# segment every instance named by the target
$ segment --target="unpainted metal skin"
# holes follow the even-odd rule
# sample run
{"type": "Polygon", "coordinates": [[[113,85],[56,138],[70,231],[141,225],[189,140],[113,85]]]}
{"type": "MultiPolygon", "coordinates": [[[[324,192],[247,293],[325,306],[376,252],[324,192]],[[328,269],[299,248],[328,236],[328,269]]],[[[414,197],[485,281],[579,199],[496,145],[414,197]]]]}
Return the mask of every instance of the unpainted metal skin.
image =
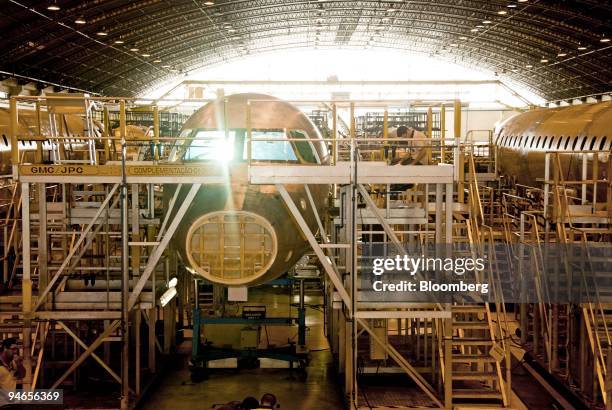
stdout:
{"type": "MultiPolygon", "coordinates": [[[[18,127],[17,134],[19,141],[19,156],[21,163],[31,163],[35,162],[35,155],[38,144],[34,141],[28,141],[29,136],[33,139],[38,137],[38,125],[36,111],[29,109],[20,109],[18,112],[18,127]]],[[[10,130],[10,114],[8,108],[0,108],[0,175],[8,175],[12,174],[10,130]]],[[[63,119],[61,127],[64,137],[74,137],[76,141],[84,135],[84,122],[82,118],[72,115],[65,115],[63,119]]],[[[0,214],[11,199],[12,194],[10,189],[10,185],[0,186],[0,214]]],[[[46,136],[50,135],[48,117],[46,111],[41,111],[41,133],[46,136]]],[[[49,155],[51,147],[49,143],[45,141],[42,145],[42,155],[43,161],[50,161],[49,155]]],[[[73,152],[75,159],[80,155],[83,150],[83,146],[75,141],[65,144],[80,152],[73,152]]]]}
{"type": "MultiPolygon", "coordinates": [[[[301,258],[308,248],[307,242],[275,187],[270,185],[251,185],[248,180],[247,163],[241,160],[235,160],[225,164],[207,160],[210,165],[227,174],[228,181],[227,185],[208,185],[201,188],[176,233],[174,243],[178,248],[183,262],[198,275],[210,281],[228,286],[251,286],[264,283],[283,275],[301,258]],[[267,221],[260,224],[272,227],[276,245],[271,260],[257,273],[231,277],[222,277],[210,273],[205,266],[201,266],[199,256],[190,253],[197,252],[199,240],[192,241],[191,233],[196,230],[198,223],[208,215],[217,217],[221,214],[229,215],[238,214],[245,216],[252,215],[254,221],[260,217],[267,221]]],[[[299,130],[306,133],[322,164],[329,164],[329,155],[318,130],[304,114],[291,104],[266,95],[252,94],[236,94],[208,104],[195,113],[183,126],[183,130],[244,130],[247,126],[247,103],[251,106],[251,129],[256,130],[284,130],[285,137],[290,137],[288,130],[299,130]]],[[[316,209],[312,209],[303,185],[285,185],[287,190],[313,233],[318,230],[314,212],[322,216],[330,190],[330,185],[309,185],[316,209]]],[[[207,240],[206,245],[213,245],[216,241],[223,243],[219,236],[213,233],[207,240]]],[[[173,189],[168,189],[165,195],[167,204],[173,193],[173,189]]],[[[228,246],[250,247],[248,243],[233,243],[228,246]]],[[[187,189],[183,189],[175,208],[179,206],[187,189]]],[[[243,235],[236,232],[237,241],[243,235]]],[[[225,248],[219,247],[225,258],[225,248]]],[[[184,161],[180,155],[176,162],[184,161]]],[[[245,265],[245,255],[241,262],[245,265]]],[[[256,240],[251,237],[248,241],[256,240]]]]}
{"type": "MultiPolygon", "coordinates": [[[[582,159],[585,154],[587,158],[588,179],[592,178],[593,161],[595,157],[599,162],[599,179],[608,178],[607,162],[610,154],[612,139],[610,128],[612,124],[612,101],[594,104],[585,104],[566,107],[537,109],[514,116],[501,123],[495,130],[495,143],[498,148],[499,167],[502,174],[518,183],[530,186],[541,186],[545,173],[545,152],[569,152],[560,156],[564,181],[582,180],[582,159]],[[596,151],[593,153],[580,154],[580,151],[596,151]]],[[[606,194],[602,190],[598,192],[598,196],[606,194]]]]}
{"type": "MultiPolygon", "coordinates": [[[[26,140],[30,137],[33,139],[38,136],[38,127],[35,110],[21,109],[18,112],[18,126],[17,135],[20,140],[24,140],[19,143],[20,159],[25,163],[34,161],[34,154],[36,150],[36,142],[26,140]]],[[[10,131],[10,114],[8,108],[0,108],[0,175],[7,175],[11,173],[11,154],[10,131]]],[[[65,115],[65,120],[61,125],[63,132],[63,136],[68,137],[81,138],[84,134],[84,122],[82,118],[72,115],[65,115]]],[[[41,112],[41,133],[46,136],[50,135],[48,117],[46,111],[41,112]]],[[[43,143],[43,152],[46,153],[50,150],[49,142],[43,143]]],[[[43,153],[43,159],[47,159],[48,155],[43,153]]]]}

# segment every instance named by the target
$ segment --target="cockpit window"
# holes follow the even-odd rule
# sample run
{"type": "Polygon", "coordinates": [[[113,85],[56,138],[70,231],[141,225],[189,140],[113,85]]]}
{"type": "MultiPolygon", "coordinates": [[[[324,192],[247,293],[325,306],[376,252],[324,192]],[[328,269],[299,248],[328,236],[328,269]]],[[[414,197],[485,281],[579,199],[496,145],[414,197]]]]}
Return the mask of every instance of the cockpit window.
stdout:
{"type": "MultiPolygon", "coordinates": [[[[296,155],[290,142],[286,140],[286,135],[284,130],[253,130],[251,133],[252,142],[251,143],[251,159],[263,161],[297,161],[296,155]]],[[[247,150],[249,144],[244,144],[243,155],[243,159],[246,160],[248,155],[247,150]]]]}
{"type": "Polygon", "coordinates": [[[301,130],[291,130],[290,135],[292,139],[303,139],[306,141],[293,141],[299,155],[304,162],[316,164],[321,162],[318,154],[315,148],[310,140],[309,140],[306,132],[301,130]]]}
{"type": "MultiPolygon", "coordinates": [[[[249,153],[249,147],[247,130],[240,128],[228,130],[207,130],[199,129],[191,130],[181,133],[181,137],[186,139],[181,149],[177,149],[177,156],[189,161],[218,161],[222,162],[237,161],[247,161],[249,153]]],[[[273,161],[307,163],[316,164],[321,163],[320,155],[306,131],[300,130],[272,129],[251,130],[250,155],[252,161],[273,161]]]]}
{"type": "Polygon", "coordinates": [[[233,157],[235,135],[235,131],[231,130],[227,134],[222,130],[197,130],[185,155],[185,160],[212,160],[225,162],[230,161],[233,157]]]}

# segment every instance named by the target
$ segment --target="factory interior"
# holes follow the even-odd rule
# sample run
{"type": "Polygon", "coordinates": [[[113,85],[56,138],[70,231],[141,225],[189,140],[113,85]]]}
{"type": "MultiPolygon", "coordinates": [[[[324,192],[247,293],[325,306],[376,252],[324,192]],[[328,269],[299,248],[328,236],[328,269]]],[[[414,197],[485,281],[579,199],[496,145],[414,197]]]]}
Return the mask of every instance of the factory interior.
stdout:
{"type": "Polygon", "coordinates": [[[612,409],[612,2],[596,0],[290,0],[1,0],[0,11],[0,409],[392,410],[405,409],[612,409]]]}

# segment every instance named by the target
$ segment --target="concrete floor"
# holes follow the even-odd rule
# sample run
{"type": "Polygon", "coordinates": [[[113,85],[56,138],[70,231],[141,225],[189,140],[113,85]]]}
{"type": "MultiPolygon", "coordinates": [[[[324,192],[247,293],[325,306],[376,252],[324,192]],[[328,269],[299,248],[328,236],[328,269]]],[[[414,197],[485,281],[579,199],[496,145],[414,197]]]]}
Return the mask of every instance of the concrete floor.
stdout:
{"type": "MultiPolygon", "coordinates": [[[[342,394],[338,386],[329,346],[323,332],[323,314],[321,310],[308,308],[306,323],[308,327],[307,338],[307,345],[311,352],[306,379],[301,381],[296,372],[293,377],[288,369],[273,368],[248,370],[224,369],[214,369],[208,379],[200,383],[192,383],[187,365],[191,349],[190,339],[179,347],[179,358],[174,367],[164,376],[159,385],[143,404],[142,408],[146,410],[214,409],[217,405],[251,396],[258,399],[266,392],[276,394],[282,410],[299,410],[322,409],[331,410],[343,408],[342,394]]],[[[250,289],[249,304],[265,304],[269,317],[286,315],[289,310],[289,298],[286,289],[274,289],[270,290],[250,289]]],[[[277,328],[268,328],[270,343],[281,343],[295,335],[297,329],[277,328]]],[[[306,303],[316,305],[322,303],[321,296],[307,296],[306,303]]]]}

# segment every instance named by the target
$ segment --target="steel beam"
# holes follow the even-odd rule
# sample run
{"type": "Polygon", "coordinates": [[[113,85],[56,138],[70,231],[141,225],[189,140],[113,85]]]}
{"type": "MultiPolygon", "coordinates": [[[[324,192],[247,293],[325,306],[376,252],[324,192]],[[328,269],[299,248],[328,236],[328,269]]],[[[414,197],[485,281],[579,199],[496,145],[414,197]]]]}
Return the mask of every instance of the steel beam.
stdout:
{"type": "Polygon", "coordinates": [[[276,185],[277,190],[281,195],[299,227],[316,254],[342,300],[350,311],[351,307],[351,301],[347,292],[342,283],[342,281],[338,274],[335,270],[317,241],[305,220],[286,189],[283,185],[276,185]]]}
{"type": "MultiPolygon", "coordinates": [[[[92,358],[102,366],[117,382],[121,384],[121,378],[98,356],[92,350],[91,354],[92,358]]],[[[69,335],[73,338],[76,343],[80,345],[83,349],[87,350],[88,346],[66,325],[61,321],[56,321],[64,330],[69,335]]]]}
{"type": "Polygon", "coordinates": [[[51,389],[55,389],[79,366],[94,352],[97,348],[117,327],[121,321],[115,320],[105,330],[81,355],[51,387],[51,389]]]}
{"type": "Polygon", "coordinates": [[[166,248],[169,242],[194,198],[201,186],[201,184],[193,184],[188,193],[185,199],[179,208],[167,231],[161,239],[159,245],[154,248],[148,260],[142,275],[135,286],[128,300],[128,308],[132,309],[136,303],[136,302],[146,283],[149,279],[158,262],[166,248]]]}
{"type": "Polygon", "coordinates": [[[24,321],[23,328],[23,364],[26,370],[23,384],[23,388],[28,391],[31,386],[32,376],[31,349],[30,351],[31,341],[32,283],[31,276],[31,249],[30,220],[30,191],[28,183],[21,183],[22,197],[22,305],[24,321]]]}

